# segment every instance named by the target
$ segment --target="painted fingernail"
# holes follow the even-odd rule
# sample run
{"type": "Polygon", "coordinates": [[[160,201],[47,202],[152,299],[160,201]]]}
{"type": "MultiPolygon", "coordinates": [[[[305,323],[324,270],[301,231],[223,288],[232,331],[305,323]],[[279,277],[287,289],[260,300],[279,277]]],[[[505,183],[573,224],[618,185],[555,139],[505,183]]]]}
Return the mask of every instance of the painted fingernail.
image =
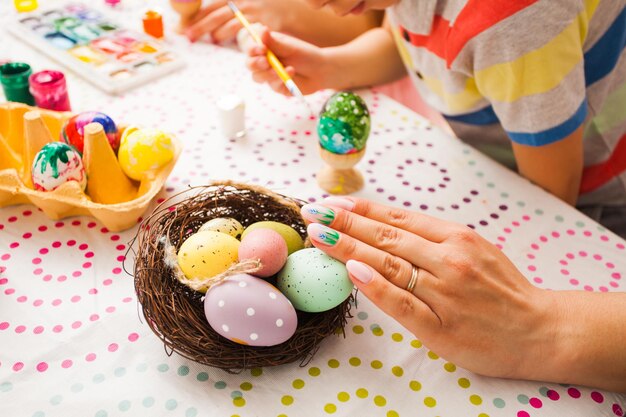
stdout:
{"type": "Polygon", "coordinates": [[[301,213],[305,220],[315,223],[320,223],[324,225],[328,225],[331,224],[335,217],[335,213],[332,209],[316,204],[305,204],[301,209],[301,213]]]}
{"type": "Polygon", "coordinates": [[[355,203],[352,201],[346,198],[339,197],[335,197],[331,196],[324,199],[324,203],[328,204],[329,205],[341,208],[348,211],[352,211],[354,207],[355,203]]]}
{"type": "Polygon", "coordinates": [[[338,241],[340,237],[339,232],[318,223],[312,223],[307,227],[307,231],[310,238],[314,241],[322,244],[328,246],[334,246],[338,241]]]}
{"type": "Polygon", "coordinates": [[[352,260],[347,260],[346,267],[349,273],[355,278],[365,284],[369,283],[373,277],[373,273],[371,269],[363,263],[358,261],[352,260]]]}

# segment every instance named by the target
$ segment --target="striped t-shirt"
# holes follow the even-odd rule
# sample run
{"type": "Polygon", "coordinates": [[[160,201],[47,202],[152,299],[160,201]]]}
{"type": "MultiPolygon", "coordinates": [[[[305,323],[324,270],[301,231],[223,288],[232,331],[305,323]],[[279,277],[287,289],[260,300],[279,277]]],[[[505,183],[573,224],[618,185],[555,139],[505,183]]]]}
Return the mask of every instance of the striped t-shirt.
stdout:
{"type": "Polygon", "coordinates": [[[388,10],[398,47],[416,87],[426,102],[446,116],[457,136],[489,154],[511,155],[509,141],[532,146],[542,146],[564,139],[584,123],[584,168],[578,204],[626,205],[626,21],[626,0],[402,0],[388,10]]]}

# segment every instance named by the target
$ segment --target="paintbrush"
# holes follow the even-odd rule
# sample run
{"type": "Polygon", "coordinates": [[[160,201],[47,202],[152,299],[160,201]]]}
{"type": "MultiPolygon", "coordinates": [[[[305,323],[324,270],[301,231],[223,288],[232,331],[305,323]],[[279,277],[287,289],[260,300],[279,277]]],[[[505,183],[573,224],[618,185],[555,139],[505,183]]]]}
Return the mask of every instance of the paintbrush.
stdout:
{"type": "MultiPolygon", "coordinates": [[[[299,98],[308,108],[312,116],[315,116],[309,104],[305,99],[304,96],[291,77],[290,77],[285,68],[273,52],[268,49],[266,55],[268,62],[282,81],[285,86],[292,95],[299,98]]],[[[243,14],[233,2],[229,0],[228,5],[236,17],[246,29],[255,42],[260,46],[264,46],[264,44],[259,36],[251,26],[249,22],[243,14]]]]}

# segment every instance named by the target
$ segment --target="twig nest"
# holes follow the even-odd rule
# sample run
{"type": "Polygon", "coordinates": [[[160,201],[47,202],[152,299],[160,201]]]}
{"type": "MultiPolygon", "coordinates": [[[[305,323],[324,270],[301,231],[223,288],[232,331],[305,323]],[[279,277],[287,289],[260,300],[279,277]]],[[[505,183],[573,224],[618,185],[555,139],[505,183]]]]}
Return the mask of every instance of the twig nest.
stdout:
{"type": "MultiPolygon", "coordinates": [[[[272,262],[261,262],[266,254],[254,252],[255,260],[241,256],[225,270],[204,282],[205,288],[194,287],[196,280],[188,277],[177,262],[191,236],[219,233],[226,239],[237,240],[231,235],[211,230],[197,231],[213,219],[235,218],[245,228],[238,253],[248,237],[254,242],[261,235],[272,235],[273,245],[288,253],[290,246],[302,248],[307,229],[298,209],[303,203],[262,188],[229,182],[220,182],[204,187],[195,187],[163,203],[141,225],[136,238],[137,250],[134,269],[135,287],[147,324],[169,349],[197,362],[234,372],[257,367],[272,366],[295,362],[306,365],[323,339],[332,334],[342,333],[348,317],[352,299],[350,295],[330,310],[314,313],[297,310],[289,299],[276,287],[274,278],[270,276],[264,279],[253,276],[272,262]],[[250,225],[267,222],[280,224],[292,231],[287,238],[277,230],[250,225]],[[255,229],[264,232],[252,234],[255,229]],[[284,241],[276,240],[279,235],[284,241]]],[[[213,274],[220,267],[207,273],[213,274]]]]}

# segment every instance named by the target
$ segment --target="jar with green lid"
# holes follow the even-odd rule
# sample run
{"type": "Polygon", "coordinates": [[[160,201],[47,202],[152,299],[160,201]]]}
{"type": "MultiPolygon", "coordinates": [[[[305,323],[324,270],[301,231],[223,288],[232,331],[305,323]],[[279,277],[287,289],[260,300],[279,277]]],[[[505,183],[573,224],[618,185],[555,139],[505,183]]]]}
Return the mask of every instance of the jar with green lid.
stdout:
{"type": "Polygon", "coordinates": [[[29,90],[29,78],[32,73],[31,67],[27,63],[13,62],[0,65],[0,82],[7,100],[9,101],[20,102],[33,106],[36,104],[33,97],[29,90]]]}

